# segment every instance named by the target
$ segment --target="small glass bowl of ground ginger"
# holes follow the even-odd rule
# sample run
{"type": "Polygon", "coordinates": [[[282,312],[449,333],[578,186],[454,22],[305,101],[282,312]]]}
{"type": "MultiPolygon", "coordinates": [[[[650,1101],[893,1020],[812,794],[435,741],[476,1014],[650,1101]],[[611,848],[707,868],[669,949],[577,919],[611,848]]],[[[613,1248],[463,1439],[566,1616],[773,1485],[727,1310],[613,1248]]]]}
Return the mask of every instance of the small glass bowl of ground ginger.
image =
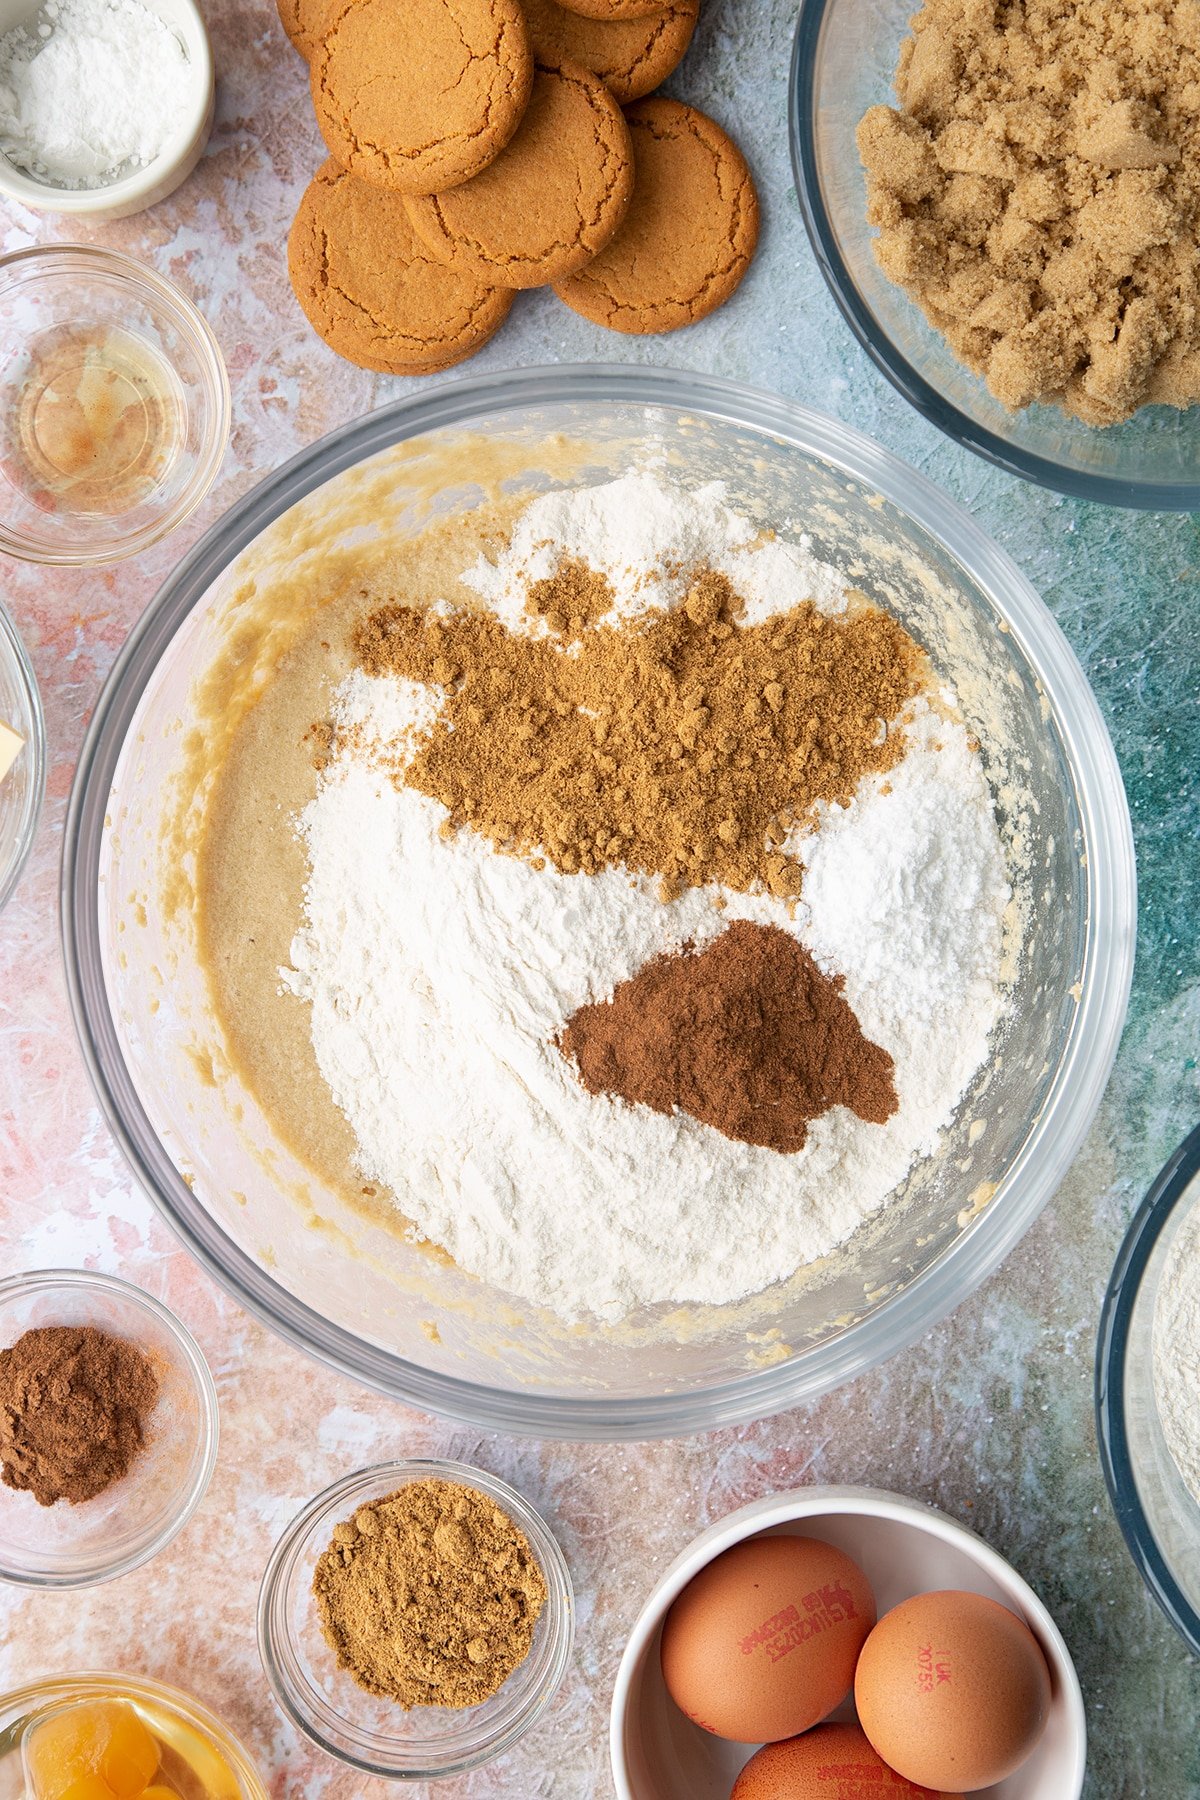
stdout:
{"type": "Polygon", "coordinates": [[[322,1750],[366,1774],[397,1780],[440,1777],[470,1769],[505,1752],[543,1716],[564,1677],[574,1640],[574,1607],[570,1576],[560,1548],[540,1516],[519,1493],[483,1470],[447,1461],[415,1459],[374,1466],[346,1476],[309,1502],[279,1539],[264,1575],[258,1610],[259,1649],[268,1678],[283,1713],[322,1750]]]}
{"type": "Polygon", "coordinates": [[[41,1588],[81,1588],[117,1578],[144,1564],[175,1537],[197,1508],[216,1464],[219,1412],[215,1387],[201,1352],[186,1329],[159,1301],[121,1279],[91,1272],[52,1270],[19,1274],[0,1281],[0,1580],[41,1588]]]}

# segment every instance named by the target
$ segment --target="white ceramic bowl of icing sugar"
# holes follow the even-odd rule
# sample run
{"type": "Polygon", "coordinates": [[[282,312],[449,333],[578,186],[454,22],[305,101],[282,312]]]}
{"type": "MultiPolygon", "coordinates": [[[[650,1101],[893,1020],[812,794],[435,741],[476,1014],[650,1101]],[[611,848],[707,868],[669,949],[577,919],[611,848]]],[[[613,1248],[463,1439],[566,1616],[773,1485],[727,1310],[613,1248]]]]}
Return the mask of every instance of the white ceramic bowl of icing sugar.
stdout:
{"type": "MultiPolygon", "coordinates": [[[[183,46],[188,66],[188,98],[158,154],[150,162],[97,188],[75,189],[53,185],[22,170],[0,151],[0,196],[29,209],[100,221],[123,218],[147,209],[168,196],[190,175],[203,153],[212,129],[215,103],[215,80],[211,45],[203,18],[193,0],[139,0],[139,4],[162,19],[183,46]]],[[[0,38],[17,27],[29,25],[42,9],[42,0],[0,0],[0,38]]]]}
{"type": "MultiPolygon", "coordinates": [[[[807,1535],[839,1547],[861,1567],[872,1587],[880,1616],[914,1594],[949,1589],[978,1593],[999,1602],[1024,1620],[1040,1645],[1051,1673],[1052,1699],[1046,1729],[1029,1759],[1003,1782],[975,1793],[970,1800],[1080,1800],[1086,1765],[1086,1719],[1080,1685],[1068,1648],[1047,1608],[1019,1574],[977,1534],[923,1502],[865,1487],[816,1486],[766,1497],[745,1506],[708,1528],[683,1551],[659,1580],[634,1625],[619,1666],[611,1708],[610,1755],[617,1800],[728,1800],[734,1780],[757,1746],[726,1741],[703,1731],[673,1705],[662,1679],[659,1648],[663,1621],[675,1599],[702,1568],[737,1542],[766,1535],[807,1535]]],[[[850,1697],[832,1715],[836,1721],[855,1717],[850,1697]]]]}

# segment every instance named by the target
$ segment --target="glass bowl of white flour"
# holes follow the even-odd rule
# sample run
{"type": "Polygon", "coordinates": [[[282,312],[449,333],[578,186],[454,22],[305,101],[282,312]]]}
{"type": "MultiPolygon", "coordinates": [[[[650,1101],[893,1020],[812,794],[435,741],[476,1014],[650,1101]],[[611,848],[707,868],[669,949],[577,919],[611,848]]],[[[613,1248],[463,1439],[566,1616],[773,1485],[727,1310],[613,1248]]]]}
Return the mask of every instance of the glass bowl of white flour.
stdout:
{"type": "Polygon", "coordinates": [[[1164,1166],[1135,1216],[1118,1255],[1101,1318],[1096,1374],[1097,1423],[1102,1462],[1114,1510],[1131,1554],[1151,1593],[1194,1652],[1200,1653],[1200,1199],[1200,1126],[1196,1127],[1164,1166]]]}
{"type": "MultiPolygon", "coordinates": [[[[104,1110],[140,1179],[202,1263],[276,1330],[359,1379],[432,1411],[507,1430],[576,1437],[646,1437],[757,1416],[826,1390],[889,1355],[955,1306],[1020,1239],[1067,1170],[1105,1086],[1127,1002],[1136,919],[1130,825],[1119,772],[1093,696],[1062,635],[1020,572],[940,492],[854,431],[782,400],[688,373],[587,366],[454,381],[337,432],[253,490],[179,567],[130,638],[96,713],[74,790],[63,879],[65,947],[79,1035],[104,1110]],[[259,1030],[253,1080],[226,1039],[198,929],[197,874],[225,719],[249,716],[289,657],[290,632],[336,589],[355,601],[362,568],[437,570],[420,546],[478,544],[478,518],[509,521],[471,581],[506,633],[514,556],[538,574],[548,539],[621,587],[619,563],[648,538],[658,574],[638,574],[636,606],[682,606],[681,569],[720,566],[756,617],[809,601],[832,631],[859,606],[891,614],[931,659],[947,729],[909,719],[904,759],[831,811],[809,841],[801,894],[721,893],[729,937],[751,915],[797,936],[893,1057],[900,1105],[884,1128],[832,1105],[793,1154],[720,1129],[700,1113],[585,1092],[563,1060],[566,1003],[600,1002],[663,948],[661,921],[673,907],[690,955],[717,930],[696,893],[651,892],[619,867],[570,874],[494,851],[471,830],[442,830],[427,804],[320,757],[315,812],[293,804],[266,765],[238,868],[252,889],[269,842],[312,858],[303,898],[262,914],[263,933],[285,931],[258,988],[282,1035],[259,1030]],[[325,1177],[301,1146],[312,1104],[333,1114],[369,1204],[325,1177]],[[325,808],[320,795],[341,776],[364,806],[325,808]],[[924,755],[942,752],[943,785],[912,785],[924,755]]],[[[382,686],[357,670],[327,700],[343,737],[367,750],[406,719],[415,684],[382,686]]],[[[229,944],[233,962],[262,955],[253,926],[229,944]]]]}

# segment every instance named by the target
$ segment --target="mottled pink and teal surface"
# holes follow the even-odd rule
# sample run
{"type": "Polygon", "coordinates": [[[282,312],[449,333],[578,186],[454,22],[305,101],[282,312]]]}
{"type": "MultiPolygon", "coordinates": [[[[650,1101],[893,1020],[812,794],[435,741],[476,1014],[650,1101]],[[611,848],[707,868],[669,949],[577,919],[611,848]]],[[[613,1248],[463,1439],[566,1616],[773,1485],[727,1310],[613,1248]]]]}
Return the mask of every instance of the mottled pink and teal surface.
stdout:
{"type": "Polygon", "coordinates": [[[622,358],[703,369],[779,391],[849,420],[919,467],[970,509],[1026,571],[1056,613],[1097,688],[1128,782],[1142,881],[1141,939],[1132,1013],[1115,1076],[1092,1136],[1057,1199],[996,1278],[919,1346],[816,1406],[742,1429],[675,1443],[609,1448],[513,1441],[453,1428],[361,1392],[277,1343],[222,1296],[175,1245],[129,1177],[92,1102],[68,1019],[58,949],[56,881],[63,815],[78,746],[100,686],[125,635],[187,544],[260,475],[327,430],[420,384],[368,375],[340,363],[309,332],[287,286],[283,242],[301,188],[323,157],[300,64],[267,0],[207,0],[220,83],[216,132],[198,172],[174,198],[138,219],[76,231],[16,210],[0,214],[3,248],[82,235],[149,261],[190,291],[217,331],[234,383],[234,437],[222,478],[195,521],[140,562],[103,572],[57,573],[5,564],[2,591],[34,658],[45,700],[52,761],[48,800],[32,863],[0,922],[0,1264],[6,1270],[66,1263],[121,1271],[166,1299],[195,1331],[214,1369],[224,1414],[220,1466],[199,1515],[148,1570],[78,1597],[0,1592],[0,1688],[67,1666],[128,1668],[179,1683],[219,1710],[253,1747],[279,1800],[380,1800],[386,1789],[341,1770],[303,1742],[274,1709],[258,1664],[253,1621],[258,1578],[274,1538],[301,1501],[346,1469],[386,1456],[435,1453],[479,1462],[520,1486],[557,1526],[579,1593],[579,1636],[573,1667],[548,1720],[503,1761],[437,1788],[449,1800],[585,1800],[610,1792],[605,1738],[609,1693],[624,1636],[655,1576],[705,1523],[777,1487],[817,1481],[868,1482],[924,1497],[980,1530],[1040,1591],[1062,1625],[1084,1681],[1091,1735],[1090,1800],[1185,1800],[1200,1794],[1196,1664],[1154,1609],[1126,1556],[1101,1483],[1091,1418],[1092,1361],[1099,1303],[1123,1228],[1153,1173],[1200,1113],[1196,1056],[1200,1033],[1200,629],[1200,534],[1194,519],[1092,509],[1019,484],[958,450],[918,419],[873,371],[836,314],[804,239],[787,159],[785,101],[794,0],[705,0],[698,37],[671,86],[738,131],[764,196],[765,233],[757,263],[732,305],[669,340],[613,339],[563,309],[548,292],[519,295],[509,323],[471,368],[622,358]]]}

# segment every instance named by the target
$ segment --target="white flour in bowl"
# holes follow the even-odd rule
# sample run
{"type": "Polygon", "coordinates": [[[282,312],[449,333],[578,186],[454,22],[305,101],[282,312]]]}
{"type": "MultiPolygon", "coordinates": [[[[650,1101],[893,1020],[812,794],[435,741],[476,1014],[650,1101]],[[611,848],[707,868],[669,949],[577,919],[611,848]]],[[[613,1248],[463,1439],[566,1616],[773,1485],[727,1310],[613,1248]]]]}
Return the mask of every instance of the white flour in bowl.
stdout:
{"type": "Polygon", "coordinates": [[[1153,1387],[1166,1444],[1193,1498],[1200,1506],[1200,1414],[1196,1400],[1200,1392],[1200,1206],[1193,1204],[1172,1245],[1158,1285],[1153,1324],[1153,1387]]]}
{"type": "MultiPolygon", "coordinates": [[[[865,778],[848,807],[824,807],[817,830],[791,843],[807,869],[800,903],[704,887],[664,904],[651,883],[619,868],[572,876],[500,853],[470,829],[442,837],[443,806],[386,778],[402,743],[429,727],[435,697],[407,682],[357,673],[340,690],[339,722],[356,725],[298,823],[311,862],[304,921],[282,980],[312,1007],[312,1037],[321,1072],[358,1138],[363,1175],[388,1187],[422,1233],[445,1248],[464,1270],[571,1320],[619,1318],[640,1307],[684,1302],[723,1304],[761,1290],[842,1244],[935,1145],[986,1052],[1001,1009],[1002,920],[1010,894],[989,791],[965,728],[918,700],[903,723],[908,753],[888,775],[865,778]],[[864,1032],[893,1056],[898,1107],[885,1124],[869,1124],[839,1105],[812,1122],[802,1151],[786,1154],[729,1138],[680,1111],[671,1116],[585,1090],[553,1040],[581,1004],[606,997],[658,953],[706,944],[735,918],[780,926],[798,936],[827,975],[840,974],[864,1032]]],[[[609,488],[547,497],[531,505],[498,565],[475,570],[472,584],[513,629],[537,630],[516,605],[522,582],[551,572],[563,553],[605,568],[622,612],[679,602],[688,565],[726,567],[761,617],[811,595],[830,613],[844,608],[843,585],[800,544],[765,541],[725,507],[719,488],[692,494],[636,476],[609,488]],[[649,561],[664,542],[683,575],[649,561]]]]}

